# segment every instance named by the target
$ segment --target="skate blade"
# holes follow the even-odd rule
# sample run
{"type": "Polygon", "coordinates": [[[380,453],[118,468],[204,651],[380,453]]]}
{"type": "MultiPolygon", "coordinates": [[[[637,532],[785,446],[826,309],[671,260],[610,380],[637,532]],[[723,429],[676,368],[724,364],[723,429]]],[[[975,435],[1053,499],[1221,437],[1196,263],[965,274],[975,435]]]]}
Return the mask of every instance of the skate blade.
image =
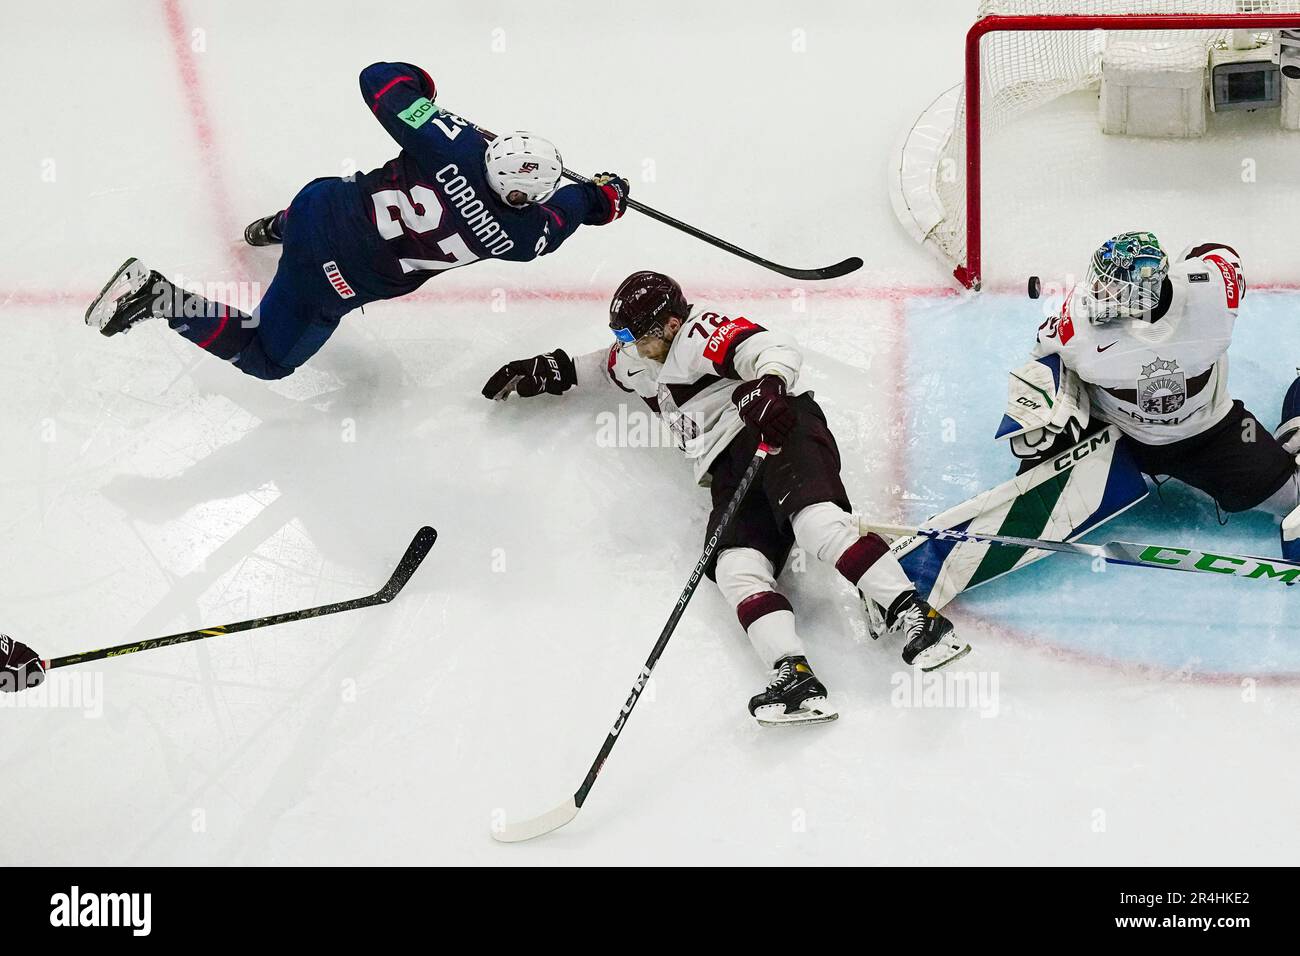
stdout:
{"type": "Polygon", "coordinates": [[[860,595],[861,604],[866,621],[868,634],[872,640],[878,640],[890,630],[885,624],[884,611],[875,601],[860,595]]]}
{"type": "Polygon", "coordinates": [[[148,271],[138,259],[132,257],[125,261],[108,281],[85,313],[85,323],[102,331],[114,312],[116,304],[121,298],[134,292],[141,288],[148,276],[148,271]]]}
{"type": "Polygon", "coordinates": [[[759,708],[754,717],[757,723],[764,726],[823,723],[838,719],[838,711],[825,702],[824,698],[819,702],[808,708],[806,700],[800,710],[793,713],[785,713],[780,705],[773,705],[767,708],[759,708]],[[766,709],[771,713],[763,713],[766,709]]]}
{"type": "Polygon", "coordinates": [[[951,645],[945,647],[940,650],[937,645],[928,649],[920,654],[914,661],[914,666],[918,667],[924,672],[934,671],[950,664],[966,656],[971,650],[970,644],[966,644],[954,653],[943,654],[953,651],[951,645]],[[940,651],[930,657],[926,656],[935,651],[940,651]]]}

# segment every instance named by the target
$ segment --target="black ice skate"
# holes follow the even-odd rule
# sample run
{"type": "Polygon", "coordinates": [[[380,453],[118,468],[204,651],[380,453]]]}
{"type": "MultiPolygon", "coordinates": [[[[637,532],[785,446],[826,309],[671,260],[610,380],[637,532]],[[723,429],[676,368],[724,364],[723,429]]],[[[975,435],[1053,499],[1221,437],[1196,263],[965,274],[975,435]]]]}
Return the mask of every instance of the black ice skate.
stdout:
{"type": "Polygon", "coordinates": [[[247,226],[244,233],[245,242],[251,246],[259,247],[282,243],[282,212],[278,212],[270,216],[256,220],[247,226]]]}
{"type": "Polygon", "coordinates": [[[965,656],[971,650],[970,645],[956,637],[952,623],[913,591],[895,614],[891,629],[899,631],[906,641],[902,654],[905,663],[919,667],[923,671],[931,671],[951,663],[965,656]]]}
{"type": "Polygon", "coordinates": [[[826,687],[818,681],[804,657],[794,656],[778,660],[774,676],[763,692],[751,698],[748,710],[761,725],[826,722],[838,718],[838,712],[828,704],[826,687]]]}
{"type": "Polygon", "coordinates": [[[98,328],[102,335],[111,336],[125,332],[144,320],[156,317],[153,307],[155,282],[166,282],[161,275],[150,270],[136,258],[130,258],[119,268],[87,310],[85,317],[86,324],[98,328]]]}

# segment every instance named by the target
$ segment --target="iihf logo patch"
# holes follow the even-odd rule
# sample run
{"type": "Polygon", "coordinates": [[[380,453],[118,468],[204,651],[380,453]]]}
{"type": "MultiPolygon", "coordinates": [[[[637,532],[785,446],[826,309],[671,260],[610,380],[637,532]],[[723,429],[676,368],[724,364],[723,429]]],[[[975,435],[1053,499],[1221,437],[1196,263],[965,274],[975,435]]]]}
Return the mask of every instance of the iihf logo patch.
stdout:
{"type": "Polygon", "coordinates": [[[356,293],[342,276],[336,262],[331,260],[324,263],[323,268],[329,282],[342,298],[347,299],[354,297],[356,293]]]}
{"type": "Polygon", "coordinates": [[[1149,414],[1166,415],[1176,412],[1186,403],[1186,381],[1184,372],[1180,370],[1176,361],[1157,359],[1142,368],[1137,384],[1138,405],[1142,412],[1149,414]]]}

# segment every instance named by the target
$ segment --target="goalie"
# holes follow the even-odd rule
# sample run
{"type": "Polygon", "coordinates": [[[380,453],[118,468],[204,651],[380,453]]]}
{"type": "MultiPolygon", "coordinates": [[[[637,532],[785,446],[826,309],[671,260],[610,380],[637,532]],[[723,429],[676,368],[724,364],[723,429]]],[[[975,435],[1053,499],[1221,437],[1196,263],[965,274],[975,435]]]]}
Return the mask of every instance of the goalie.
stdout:
{"type": "Polygon", "coordinates": [[[1291,386],[1283,402],[1281,424],[1271,435],[1228,389],[1228,347],[1245,286],[1238,252],[1221,243],[1205,243],[1186,249],[1172,266],[1157,238],[1149,232],[1129,232],[1108,240],[1094,253],[1084,281],[1076,285],[1039,328],[1032,361],[1011,374],[1008,408],[996,438],[1008,440],[1024,471],[1079,441],[1083,435],[1112,422],[1124,433],[1139,469],[1156,481],[1173,477],[1209,495],[1225,513],[1261,509],[1281,517],[1282,556],[1300,561],[1300,478],[1297,474],[1297,454],[1300,450],[1300,377],[1291,386]]]}

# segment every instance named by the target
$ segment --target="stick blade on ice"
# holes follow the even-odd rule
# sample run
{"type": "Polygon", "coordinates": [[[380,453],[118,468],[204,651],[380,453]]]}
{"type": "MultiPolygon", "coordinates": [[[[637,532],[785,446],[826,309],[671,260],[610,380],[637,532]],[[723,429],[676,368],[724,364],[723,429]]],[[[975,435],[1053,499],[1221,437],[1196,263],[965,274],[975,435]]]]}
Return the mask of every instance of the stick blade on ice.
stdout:
{"type": "Polygon", "coordinates": [[[571,796],[566,802],[544,814],[512,824],[507,824],[499,830],[494,829],[492,833],[493,838],[500,842],[511,843],[527,841],[553,831],[569,823],[576,817],[579,809],[571,796]]]}

